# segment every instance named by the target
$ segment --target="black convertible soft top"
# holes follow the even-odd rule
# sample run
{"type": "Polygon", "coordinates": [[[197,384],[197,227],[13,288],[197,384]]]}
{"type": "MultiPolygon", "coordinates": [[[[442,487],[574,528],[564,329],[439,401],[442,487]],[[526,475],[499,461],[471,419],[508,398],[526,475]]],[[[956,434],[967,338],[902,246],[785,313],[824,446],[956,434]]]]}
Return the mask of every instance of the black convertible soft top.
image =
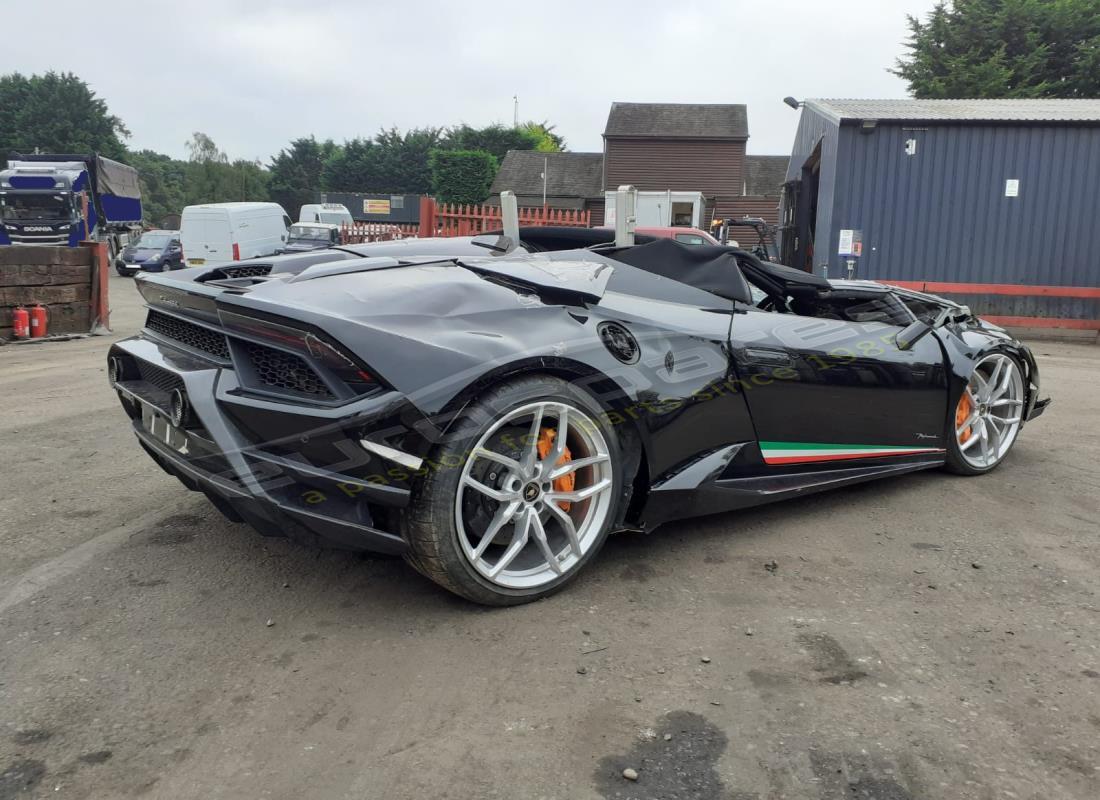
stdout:
{"type": "Polygon", "coordinates": [[[684,283],[730,300],[751,303],[751,291],[739,267],[737,250],[728,247],[704,245],[684,245],[672,239],[658,239],[650,243],[612,250],[603,251],[608,257],[650,273],[684,283]]]}
{"type": "Polygon", "coordinates": [[[829,283],[825,278],[794,268],[761,260],[744,250],[726,246],[698,245],[685,245],[670,239],[657,239],[648,243],[626,248],[601,250],[613,259],[662,276],[696,287],[725,298],[751,304],[751,296],[746,280],[775,296],[811,296],[831,288],[829,283]]]}
{"type": "Polygon", "coordinates": [[[739,264],[750,280],[765,289],[771,288],[775,294],[786,295],[795,295],[831,289],[829,282],[824,278],[802,270],[767,261],[763,261],[751,254],[738,250],[739,264]]]}

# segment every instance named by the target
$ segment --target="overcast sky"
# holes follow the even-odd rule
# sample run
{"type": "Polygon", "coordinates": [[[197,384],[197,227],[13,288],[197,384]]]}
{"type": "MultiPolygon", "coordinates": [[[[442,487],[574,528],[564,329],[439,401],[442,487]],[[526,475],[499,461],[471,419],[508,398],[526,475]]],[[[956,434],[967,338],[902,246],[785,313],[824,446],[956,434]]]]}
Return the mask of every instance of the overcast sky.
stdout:
{"type": "Polygon", "coordinates": [[[516,94],[521,118],[554,122],[572,151],[602,150],[601,135],[611,101],[747,103],[751,154],[788,154],[798,114],[781,103],[782,97],[904,97],[905,85],[886,71],[903,51],[906,13],[926,15],[933,0],[717,0],[498,2],[303,0],[188,0],[132,2],[105,0],[94,7],[87,37],[73,38],[70,21],[89,18],[86,0],[52,0],[20,5],[18,12],[4,15],[7,34],[0,52],[0,72],[73,71],[89,83],[131,130],[130,147],[186,156],[184,144],[194,130],[206,132],[232,157],[268,159],[292,138],[309,134],[337,140],[373,135],[380,127],[510,123],[516,94]]]}

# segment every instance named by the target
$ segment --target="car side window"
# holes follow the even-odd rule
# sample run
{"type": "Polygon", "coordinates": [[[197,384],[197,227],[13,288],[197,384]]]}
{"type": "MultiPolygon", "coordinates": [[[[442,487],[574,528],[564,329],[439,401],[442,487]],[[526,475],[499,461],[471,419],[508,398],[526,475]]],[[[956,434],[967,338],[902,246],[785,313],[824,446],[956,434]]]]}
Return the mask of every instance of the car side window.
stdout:
{"type": "Polygon", "coordinates": [[[700,236],[695,234],[676,234],[675,239],[676,241],[686,245],[702,245],[706,244],[705,240],[700,236]]]}
{"type": "MultiPolygon", "coordinates": [[[[829,318],[858,323],[878,322],[898,326],[909,325],[912,320],[906,308],[890,293],[882,293],[870,296],[866,295],[845,296],[834,292],[833,296],[820,297],[814,304],[814,313],[805,315],[823,318],[829,318]]],[[[801,313],[798,306],[803,304],[793,303],[796,313],[801,313]]]]}
{"type": "Polygon", "coordinates": [[[931,323],[938,315],[943,310],[944,306],[934,302],[904,295],[900,295],[899,299],[912,313],[918,319],[931,323]]]}

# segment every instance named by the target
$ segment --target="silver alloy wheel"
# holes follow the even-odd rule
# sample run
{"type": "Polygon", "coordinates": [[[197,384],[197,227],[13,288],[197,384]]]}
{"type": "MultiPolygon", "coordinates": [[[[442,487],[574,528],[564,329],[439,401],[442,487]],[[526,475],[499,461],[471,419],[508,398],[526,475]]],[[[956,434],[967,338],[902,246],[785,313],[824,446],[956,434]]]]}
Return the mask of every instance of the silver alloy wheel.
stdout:
{"type": "Polygon", "coordinates": [[[575,407],[559,402],[538,402],[515,409],[502,418],[481,436],[463,467],[455,500],[455,524],[462,551],[475,570],[488,581],[510,589],[539,588],[570,572],[597,541],[613,505],[613,465],[606,439],[594,421],[575,407]],[[539,458],[538,439],[547,426],[557,431],[546,457],[539,458]],[[470,511],[471,504],[487,508],[492,517],[477,526],[470,511]],[[573,474],[576,482],[570,491],[560,491],[553,483],[573,474]],[[506,431],[525,430],[516,438],[506,431]],[[499,453],[503,443],[511,452],[499,453]],[[570,459],[564,462],[566,448],[570,459]]]}
{"type": "Polygon", "coordinates": [[[983,359],[976,367],[965,390],[970,404],[969,416],[956,426],[956,436],[960,453],[969,465],[977,469],[987,469],[997,464],[1007,453],[1016,438],[1022,419],[1024,400],[1023,377],[1017,364],[1011,357],[1001,354],[992,354],[983,359]]]}

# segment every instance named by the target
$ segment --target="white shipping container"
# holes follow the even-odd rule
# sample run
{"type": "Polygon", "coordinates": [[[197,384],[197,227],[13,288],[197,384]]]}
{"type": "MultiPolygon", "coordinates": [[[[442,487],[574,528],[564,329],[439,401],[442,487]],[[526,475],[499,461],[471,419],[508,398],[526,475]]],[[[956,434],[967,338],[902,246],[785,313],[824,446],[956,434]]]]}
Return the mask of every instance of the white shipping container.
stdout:
{"type": "MultiPolygon", "coordinates": [[[[702,228],[705,203],[702,192],[666,191],[643,191],[637,193],[636,219],[638,227],[664,227],[677,226],[702,228]]],[[[605,211],[604,226],[614,226],[616,217],[614,191],[605,191],[605,211]]]]}

